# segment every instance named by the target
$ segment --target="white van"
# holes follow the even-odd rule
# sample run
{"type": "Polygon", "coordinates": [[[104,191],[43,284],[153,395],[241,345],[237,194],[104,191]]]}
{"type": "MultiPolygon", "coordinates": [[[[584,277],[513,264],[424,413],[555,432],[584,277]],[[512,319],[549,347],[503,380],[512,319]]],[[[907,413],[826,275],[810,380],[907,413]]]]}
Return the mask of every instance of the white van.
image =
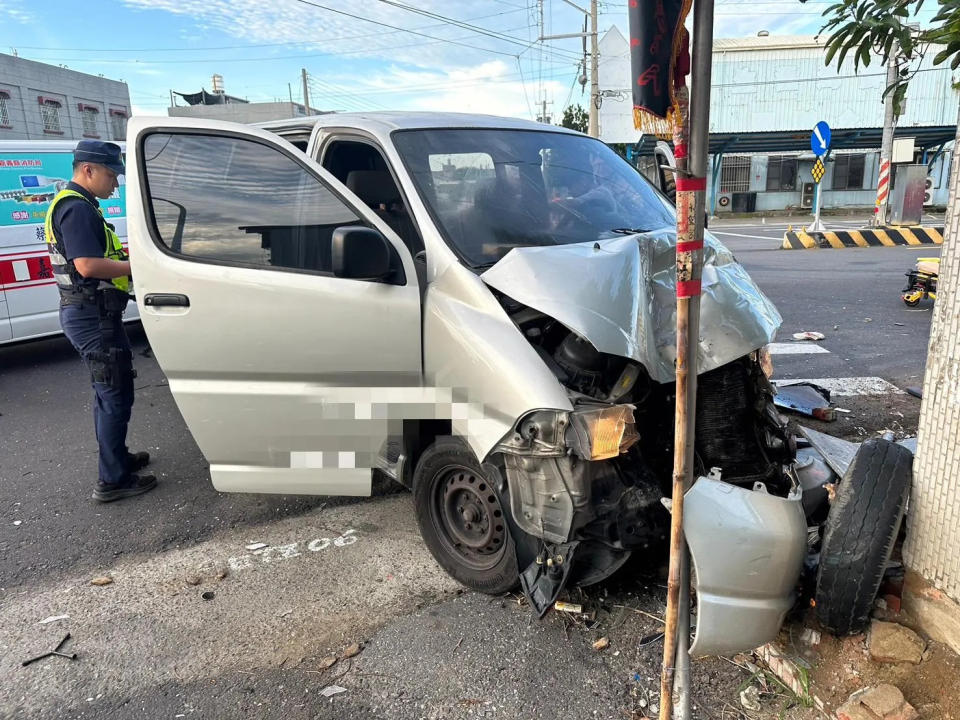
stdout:
{"type": "MultiPolygon", "coordinates": [[[[52,198],[71,180],[73,153],[77,141],[1,141],[0,146],[0,344],[37,338],[62,333],[58,316],[59,296],[50,265],[44,234],[45,217],[52,198]]],[[[99,201],[105,217],[114,226],[125,247],[127,234],[125,188],[122,183],[112,197],[99,201]]],[[[131,303],[125,315],[125,320],[138,319],[137,307],[131,303]]]]}
{"type": "MultiPolygon", "coordinates": [[[[209,463],[212,482],[220,491],[369,495],[373,467],[413,490],[413,507],[425,544],[450,575],[474,590],[495,594],[520,586],[539,616],[548,611],[564,586],[591,585],[619,570],[633,553],[648,555],[661,548],[669,518],[661,501],[672,492],[676,279],[676,219],[673,205],[606,145],[572,131],[517,119],[461,114],[384,112],[324,115],[252,126],[191,118],[132,118],[128,126],[131,260],[144,329],[180,412],[209,463]]],[[[686,494],[684,528],[697,580],[697,631],[691,654],[723,654],[750,649],[774,639],[793,601],[813,527],[826,527],[816,605],[826,627],[843,634],[867,622],[910,487],[905,450],[883,439],[864,444],[836,496],[900,482],[887,504],[838,501],[827,517],[829,471],[814,477],[811,459],[798,460],[797,440],[775,409],[764,348],[774,337],[782,318],[729,251],[708,232],[705,239],[695,438],[688,449],[698,478],[686,494]],[[859,508],[860,518],[844,517],[844,506],[859,508]]]]}

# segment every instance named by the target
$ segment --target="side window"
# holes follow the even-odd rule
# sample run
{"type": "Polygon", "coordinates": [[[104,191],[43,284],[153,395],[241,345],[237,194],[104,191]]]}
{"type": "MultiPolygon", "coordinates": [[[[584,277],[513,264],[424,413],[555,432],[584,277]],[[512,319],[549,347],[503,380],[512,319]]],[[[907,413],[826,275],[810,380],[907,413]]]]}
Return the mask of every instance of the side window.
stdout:
{"type": "Polygon", "coordinates": [[[158,133],[149,135],[143,143],[142,160],[152,219],[161,241],[171,252],[188,257],[224,263],[327,273],[331,271],[331,234],[337,226],[363,224],[356,214],[313,175],[281,151],[249,139],[203,135],[158,133]]]}

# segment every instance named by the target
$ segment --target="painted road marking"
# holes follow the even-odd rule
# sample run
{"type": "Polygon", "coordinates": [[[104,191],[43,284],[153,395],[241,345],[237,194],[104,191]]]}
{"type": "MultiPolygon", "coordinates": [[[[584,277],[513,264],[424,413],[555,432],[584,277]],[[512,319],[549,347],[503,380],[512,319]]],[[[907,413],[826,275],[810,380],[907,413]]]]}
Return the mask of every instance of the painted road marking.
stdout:
{"type": "MultiPolygon", "coordinates": [[[[251,569],[255,563],[266,564],[303,556],[300,542],[294,542],[288,544],[272,546],[259,543],[254,544],[263,546],[249,553],[228,559],[228,564],[231,570],[235,572],[251,569]]],[[[303,543],[302,547],[310,553],[320,552],[331,547],[342,548],[356,543],[359,539],[355,529],[348,529],[337,537],[325,537],[315,538],[303,543]]]]}
{"type": "Polygon", "coordinates": [[[779,379],[772,381],[776,387],[799,383],[810,383],[821,386],[830,391],[831,395],[844,396],[864,395],[869,396],[878,396],[890,394],[905,394],[900,388],[879,377],[849,377],[845,378],[787,379],[779,379]]]}
{"type": "Polygon", "coordinates": [[[772,343],[767,346],[768,351],[772,355],[807,354],[815,354],[830,353],[830,351],[820,345],[808,342],[785,342],[783,343],[772,343]]]}
{"type": "Polygon", "coordinates": [[[716,230],[710,230],[708,231],[715,235],[726,235],[741,238],[745,238],[780,241],[779,234],[780,231],[776,231],[778,234],[777,236],[764,236],[754,235],[732,232],[727,232],[716,230]]]}

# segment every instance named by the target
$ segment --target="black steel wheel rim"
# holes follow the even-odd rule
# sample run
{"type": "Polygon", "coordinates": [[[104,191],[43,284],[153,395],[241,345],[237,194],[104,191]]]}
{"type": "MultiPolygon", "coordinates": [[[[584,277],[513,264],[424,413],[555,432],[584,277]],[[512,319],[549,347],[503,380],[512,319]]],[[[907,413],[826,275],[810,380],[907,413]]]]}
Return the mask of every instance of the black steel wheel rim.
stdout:
{"type": "Polygon", "coordinates": [[[502,508],[494,488],[478,471],[462,466],[451,466],[444,469],[435,476],[431,508],[440,541],[446,551],[465,565],[475,570],[487,570],[496,566],[502,558],[506,550],[507,530],[502,508]]]}

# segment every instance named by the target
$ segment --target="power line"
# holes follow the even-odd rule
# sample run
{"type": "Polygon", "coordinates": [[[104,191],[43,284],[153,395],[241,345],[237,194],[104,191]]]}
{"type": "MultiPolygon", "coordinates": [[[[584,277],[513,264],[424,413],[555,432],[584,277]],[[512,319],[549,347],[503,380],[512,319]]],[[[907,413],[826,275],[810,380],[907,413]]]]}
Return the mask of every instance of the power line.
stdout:
{"type": "MultiPolygon", "coordinates": [[[[377,0],[381,3],[427,17],[440,20],[449,24],[500,40],[523,46],[526,50],[529,46],[528,41],[521,38],[517,38],[500,32],[491,30],[462,21],[435,13],[431,11],[420,9],[395,0],[377,0]]],[[[570,51],[562,51],[568,53],[570,51]]]]}
{"type": "MultiPolygon", "coordinates": [[[[286,42],[220,46],[201,48],[170,47],[160,48],[69,48],[42,46],[30,46],[16,45],[17,49],[75,52],[199,52],[240,49],[313,45],[317,42],[287,41],[286,42]]],[[[397,34],[409,30],[399,29],[385,33],[368,33],[357,35],[326,37],[326,41],[339,41],[361,39],[397,34]]],[[[479,20],[513,14],[525,10],[524,8],[472,17],[467,20],[479,20]]],[[[429,25],[417,26],[412,30],[422,30],[445,27],[446,23],[434,23],[429,25]]]]}
{"type": "MultiPolygon", "coordinates": [[[[82,58],[29,58],[38,61],[56,63],[89,63],[129,65],[133,64],[158,65],[209,63],[226,63],[267,62],[296,59],[298,60],[325,57],[337,57],[370,53],[377,50],[394,50],[412,47],[421,47],[434,44],[454,42],[458,39],[439,39],[433,42],[421,42],[402,45],[394,45],[387,47],[367,47],[351,51],[325,52],[293,55],[245,57],[237,58],[198,58],[179,60],[150,60],[143,62],[136,60],[106,60],[92,57],[82,58]]],[[[497,53],[510,57],[517,57],[508,53],[497,53]]],[[[526,25],[511,29],[526,29],[526,25]]],[[[462,39],[469,39],[469,35],[462,39]]]]}
{"type": "Polygon", "coordinates": [[[409,29],[396,26],[380,21],[367,18],[317,3],[310,0],[297,0],[297,2],[338,14],[378,25],[400,31],[405,32],[432,40],[451,44],[472,49],[510,57],[516,57],[513,54],[492,49],[437,37],[409,29]]]}

